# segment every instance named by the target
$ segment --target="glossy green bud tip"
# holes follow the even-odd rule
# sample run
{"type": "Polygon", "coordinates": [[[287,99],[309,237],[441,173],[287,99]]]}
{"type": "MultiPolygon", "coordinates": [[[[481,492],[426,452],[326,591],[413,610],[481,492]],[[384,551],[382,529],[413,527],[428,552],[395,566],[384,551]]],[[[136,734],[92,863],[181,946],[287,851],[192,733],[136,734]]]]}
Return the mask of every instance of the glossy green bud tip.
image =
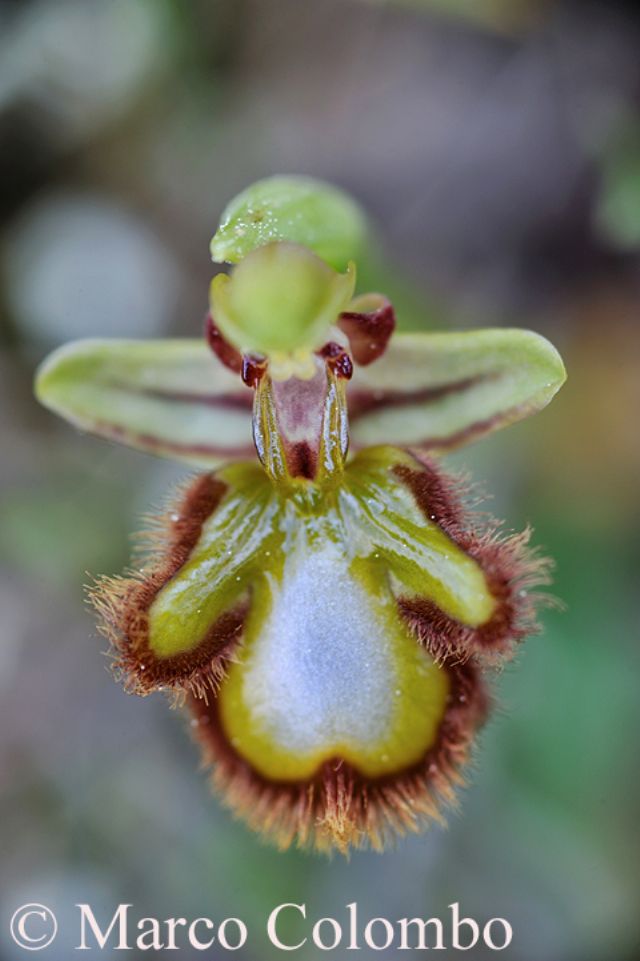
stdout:
{"type": "Polygon", "coordinates": [[[301,176],[277,176],[256,182],[237,195],[224,210],[219,227],[211,242],[211,255],[215,262],[238,263],[254,249],[276,241],[287,241],[305,246],[337,270],[344,271],[350,260],[357,260],[364,246],[367,226],[364,213],[348,195],[337,188],[321,181],[301,176]]]}

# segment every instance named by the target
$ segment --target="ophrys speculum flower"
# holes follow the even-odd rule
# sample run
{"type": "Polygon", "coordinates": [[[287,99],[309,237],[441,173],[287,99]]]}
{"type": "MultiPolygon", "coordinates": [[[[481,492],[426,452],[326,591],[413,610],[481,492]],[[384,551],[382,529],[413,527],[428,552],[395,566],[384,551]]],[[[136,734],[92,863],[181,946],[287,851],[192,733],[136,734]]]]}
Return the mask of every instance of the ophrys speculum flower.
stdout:
{"type": "Polygon", "coordinates": [[[450,802],[489,704],[482,673],[511,655],[516,642],[535,629],[535,586],[545,581],[548,565],[529,553],[526,534],[504,537],[489,523],[479,527],[464,505],[463,493],[432,456],[534,412],[548,402],[564,380],[562,361],[548,341],[526,330],[489,330],[457,334],[394,334],[393,309],[380,294],[354,298],[355,266],[345,260],[345,249],[356,253],[360,214],[337,192],[316,182],[293,179],[262,182],[235,200],[211,248],[238,266],[213,282],[206,341],[85,341],[65,347],[46,361],[38,375],[37,392],[43,402],[86,430],[209,469],[187,483],[151,530],[144,559],[127,577],[101,579],[91,594],[127,689],[144,695],[163,688],[185,700],[217,786],[226,801],[256,829],[283,847],[293,842],[322,849],[384,844],[393,834],[420,828],[450,802]]]}

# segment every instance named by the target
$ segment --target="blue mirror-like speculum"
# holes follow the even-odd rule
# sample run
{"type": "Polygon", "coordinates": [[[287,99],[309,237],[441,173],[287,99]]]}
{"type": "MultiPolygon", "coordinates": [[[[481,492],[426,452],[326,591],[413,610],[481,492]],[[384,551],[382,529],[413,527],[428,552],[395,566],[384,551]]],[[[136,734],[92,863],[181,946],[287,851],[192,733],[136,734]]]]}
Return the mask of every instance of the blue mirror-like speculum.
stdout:
{"type": "MultiPolygon", "coordinates": [[[[125,688],[142,695],[165,689],[188,713],[220,795],[251,827],[283,848],[293,843],[326,851],[371,845],[379,850],[393,837],[439,819],[461,783],[476,733],[490,710],[485,673],[511,656],[521,639],[536,630],[537,585],[547,583],[549,563],[529,551],[527,534],[503,536],[494,522],[480,521],[466,508],[464,487],[442,468],[434,456],[537,411],[549,401],[566,376],[558,352],[542,337],[522,330],[488,330],[458,334],[395,334],[393,308],[380,293],[353,298],[355,250],[342,249],[339,266],[320,255],[324,193],[315,209],[315,249],[300,242],[301,236],[265,239],[238,253],[238,265],[214,284],[203,341],[82,341],[55,352],[37,374],[36,390],[42,402],[83,429],[206,468],[184,485],[149,531],[146,553],[129,575],[99,578],[90,594],[125,688]]],[[[292,198],[287,195],[286,218],[297,224],[292,198]]]]}

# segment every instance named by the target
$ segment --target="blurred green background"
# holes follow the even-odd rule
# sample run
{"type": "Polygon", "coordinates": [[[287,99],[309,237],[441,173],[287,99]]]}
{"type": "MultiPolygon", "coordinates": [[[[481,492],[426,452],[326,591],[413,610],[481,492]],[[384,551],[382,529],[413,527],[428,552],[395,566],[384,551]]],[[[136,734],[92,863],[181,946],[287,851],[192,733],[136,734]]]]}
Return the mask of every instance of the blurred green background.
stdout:
{"type": "MultiPolygon", "coordinates": [[[[638,661],[640,326],[640,16],[634,3],[421,0],[6,0],[0,4],[0,690],[0,736],[0,957],[22,957],[7,935],[7,918],[24,901],[42,901],[57,911],[62,934],[44,956],[67,960],[74,943],[74,903],[89,901],[105,921],[119,902],[134,902],[137,916],[241,917],[252,932],[242,959],[280,958],[262,936],[266,914],[281,901],[306,901],[311,918],[344,915],[344,904],[356,900],[365,918],[444,915],[454,899],[477,920],[503,915],[515,928],[508,961],[630,961],[640,955],[640,799],[638,661]],[[501,707],[483,735],[471,784],[448,828],[409,839],[385,855],[355,854],[349,862],[275,852],[262,846],[211,798],[183,721],[160,700],[129,698],[113,683],[82,594],[88,573],[117,572],[128,560],[128,532],[181,474],[180,468],[76,434],[36,405],[30,392],[34,367],[49,349],[76,336],[197,335],[212,269],[207,246],[225,202],[247,183],[276,171],[315,174],[347,188],[372,212],[383,245],[366,279],[394,294],[404,326],[520,325],[548,334],[565,354],[570,380],[551,407],[536,418],[449,459],[471,470],[493,496],[489,507],[516,529],[531,521],[537,542],[558,561],[554,590],[566,609],[545,614],[545,628],[496,682],[501,707]]],[[[326,955],[311,948],[292,956],[312,959],[326,955]]]]}

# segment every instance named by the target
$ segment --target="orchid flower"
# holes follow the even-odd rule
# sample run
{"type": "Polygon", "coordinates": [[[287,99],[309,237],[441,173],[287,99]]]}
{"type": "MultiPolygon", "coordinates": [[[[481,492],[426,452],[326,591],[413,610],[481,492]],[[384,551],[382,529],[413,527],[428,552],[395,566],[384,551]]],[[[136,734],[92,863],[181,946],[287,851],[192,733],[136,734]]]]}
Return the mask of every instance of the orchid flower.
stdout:
{"type": "Polygon", "coordinates": [[[155,341],[87,340],[66,345],[49,356],[37,374],[36,391],[41,402],[82,430],[194,466],[202,471],[186,483],[151,526],[144,555],[125,576],[99,578],[90,594],[126,690],[143,695],[165,689],[188,711],[218,792],[235,812],[282,849],[293,843],[322,850],[385,845],[393,836],[424,827],[452,803],[475,737],[489,710],[486,672],[512,655],[520,639],[535,630],[536,586],[547,581],[549,564],[528,549],[529,532],[507,536],[469,511],[463,485],[443,469],[435,456],[521,419],[547,405],[566,377],[560,356],[546,339],[526,330],[490,329],[459,333],[395,333],[394,309],[382,294],[354,295],[357,258],[367,223],[349,198],[330,186],[303,178],[271,178],[245,190],[228,208],[212,243],[213,258],[236,265],[213,279],[204,339],[155,341]]]}

